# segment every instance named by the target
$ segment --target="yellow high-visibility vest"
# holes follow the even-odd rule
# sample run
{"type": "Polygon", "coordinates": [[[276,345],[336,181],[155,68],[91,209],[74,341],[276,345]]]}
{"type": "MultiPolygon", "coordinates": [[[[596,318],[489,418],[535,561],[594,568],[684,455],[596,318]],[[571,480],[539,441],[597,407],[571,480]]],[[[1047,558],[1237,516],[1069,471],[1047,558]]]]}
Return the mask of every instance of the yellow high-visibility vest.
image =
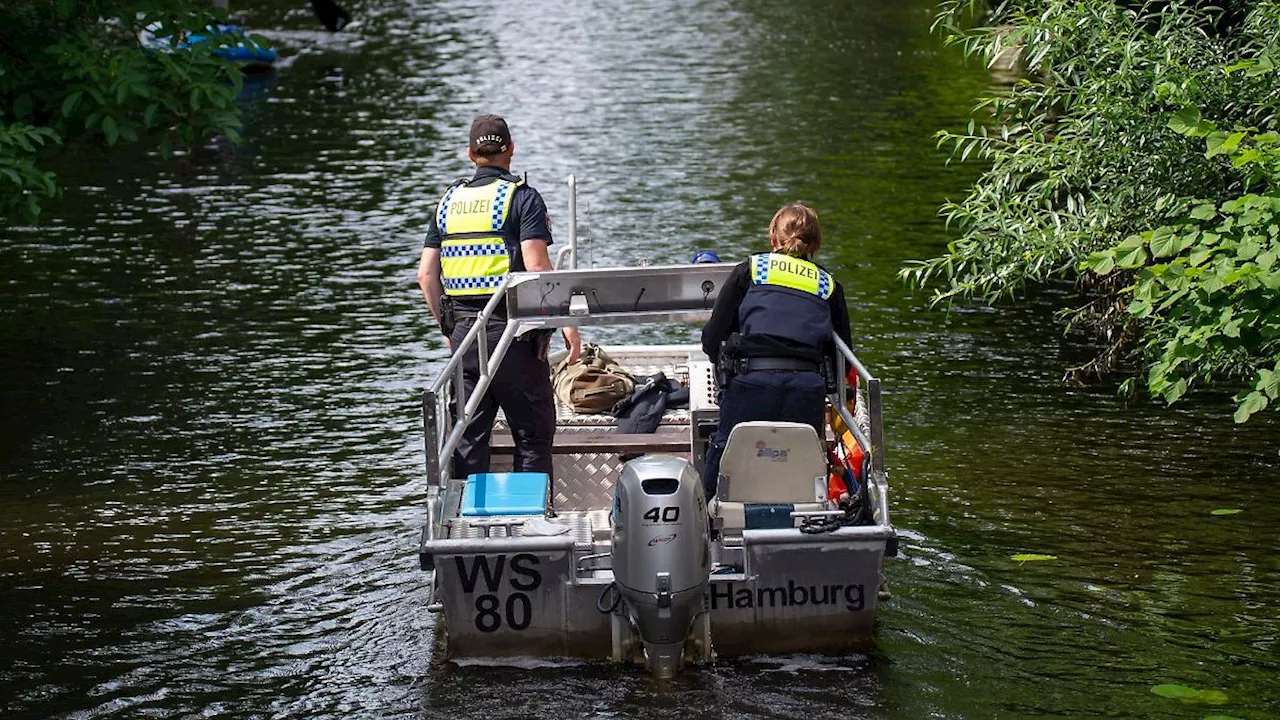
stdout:
{"type": "Polygon", "coordinates": [[[437,210],[437,223],[442,237],[441,254],[441,274],[446,295],[453,296],[491,295],[501,284],[510,270],[510,258],[502,230],[508,215],[512,197],[521,183],[500,178],[493,182],[475,187],[460,183],[450,187],[441,200],[437,210]]]}
{"type": "Polygon", "coordinates": [[[824,300],[830,297],[834,288],[834,281],[830,274],[809,261],[777,253],[763,253],[752,256],[752,282],[756,285],[773,285],[795,289],[815,295],[824,300]]]}

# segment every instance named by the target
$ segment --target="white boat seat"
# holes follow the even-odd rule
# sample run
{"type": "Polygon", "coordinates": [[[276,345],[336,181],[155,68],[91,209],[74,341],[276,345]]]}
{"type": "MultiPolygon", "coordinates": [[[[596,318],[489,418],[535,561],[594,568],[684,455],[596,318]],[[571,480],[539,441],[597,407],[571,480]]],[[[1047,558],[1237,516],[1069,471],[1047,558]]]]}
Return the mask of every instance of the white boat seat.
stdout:
{"type": "Polygon", "coordinates": [[[802,423],[762,421],[749,421],[732,428],[722,456],[716,497],[712,499],[709,510],[721,529],[730,531],[768,527],[792,527],[800,523],[790,517],[791,511],[812,511],[825,509],[828,463],[823,444],[812,426],[802,423]]]}

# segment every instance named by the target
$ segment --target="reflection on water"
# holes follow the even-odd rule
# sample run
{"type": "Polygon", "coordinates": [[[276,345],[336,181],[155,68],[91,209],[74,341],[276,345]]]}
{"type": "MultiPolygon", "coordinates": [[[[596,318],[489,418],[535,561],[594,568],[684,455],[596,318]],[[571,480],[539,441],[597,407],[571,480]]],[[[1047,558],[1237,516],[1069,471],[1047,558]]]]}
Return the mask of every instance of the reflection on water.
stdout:
{"type": "MultiPolygon", "coordinates": [[[[987,78],[929,37],[930,1],[904,1],[513,4],[496,11],[455,2],[352,4],[361,26],[339,36],[318,32],[307,8],[276,0],[247,7],[245,19],[280,45],[282,67],[245,87],[245,142],[213,144],[172,162],[134,152],[78,152],[58,169],[72,187],[40,228],[6,229],[0,243],[5,282],[0,310],[0,499],[0,578],[0,712],[6,717],[668,717],[674,713],[734,717],[1262,717],[1280,713],[1276,652],[1280,514],[1269,495],[1279,477],[1275,420],[1232,426],[1225,399],[1206,398],[1171,412],[1061,385],[1061,372],[1083,352],[1060,338],[1047,298],[1010,308],[931,311],[893,277],[903,261],[936,253],[948,240],[934,209],[962,192],[977,169],[944,166],[930,134],[960,124],[987,78]],[[872,656],[753,658],[722,662],[664,684],[603,662],[444,663],[414,555],[424,487],[416,397],[446,357],[412,280],[425,219],[443,185],[467,171],[460,145],[472,114],[504,112],[517,138],[516,170],[528,170],[558,219],[566,212],[565,176],[577,174],[585,263],[682,262],[703,246],[731,259],[763,246],[764,229],[777,205],[799,198],[819,209],[827,236],[823,257],[849,292],[858,348],[885,380],[895,521],[903,532],[903,557],[888,567],[895,597],[880,616],[880,647],[872,656]],[[1225,691],[1228,703],[1213,708],[1158,698],[1148,688],[1162,682],[1225,691]],[[1017,564],[1013,553],[1055,554],[1055,562],[1017,564]]],[[[595,341],[694,339],[696,327],[602,330],[595,341]]]]}

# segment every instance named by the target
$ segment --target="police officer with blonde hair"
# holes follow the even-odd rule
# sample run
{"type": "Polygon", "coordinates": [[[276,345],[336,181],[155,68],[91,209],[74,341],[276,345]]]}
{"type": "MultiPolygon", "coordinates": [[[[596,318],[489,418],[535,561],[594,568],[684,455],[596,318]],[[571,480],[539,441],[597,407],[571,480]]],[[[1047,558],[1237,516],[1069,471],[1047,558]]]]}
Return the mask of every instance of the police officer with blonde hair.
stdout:
{"type": "MultiPolygon", "coordinates": [[[[508,272],[553,270],[548,251],[552,238],[546,205],[538,192],[509,170],[515,147],[506,121],[497,115],[481,115],[471,125],[467,156],[476,167],[473,177],[455,182],[446,190],[429,222],[417,276],[420,288],[451,349],[457,349],[508,272]]],[[[491,429],[501,407],[515,441],[514,471],[552,473],[552,445],[555,429],[555,409],[545,333],[533,332],[513,342],[462,439],[452,462],[455,478],[489,471],[491,429]]],[[[463,362],[466,396],[470,396],[480,376],[478,353],[473,347],[463,362]]],[[[489,349],[496,347],[506,325],[506,304],[502,304],[486,326],[489,349]]],[[[581,341],[576,328],[561,330],[572,362],[581,353],[581,341]]]]}
{"type": "Polygon", "coordinates": [[[826,403],[826,384],[822,370],[824,361],[834,362],[833,331],[848,344],[851,340],[848,314],[842,287],[831,274],[812,261],[821,243],[821,230],[816,212],[798,202],[779,209],[769,225],[770,252],[755,254],[734,268],[717,299],[711,318],[702,333],[702,348],[717,367],[723,368],[718,429],[708,448],[703,479],[708,499],[716,493],[721,456],[731,430],[739,423],[756,420],[802,422],[812,425],[823,438],[826,403]]]}

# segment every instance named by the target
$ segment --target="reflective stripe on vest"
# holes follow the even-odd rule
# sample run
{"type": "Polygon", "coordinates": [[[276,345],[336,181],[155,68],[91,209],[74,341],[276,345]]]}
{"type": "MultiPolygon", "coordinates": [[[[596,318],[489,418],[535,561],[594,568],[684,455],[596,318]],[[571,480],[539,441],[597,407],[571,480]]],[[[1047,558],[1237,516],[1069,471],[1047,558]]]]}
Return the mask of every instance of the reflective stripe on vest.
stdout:
{"type": "Polygon", "coordinates": [[[491,294],[502,282],[510,270],[510,259],[502,230],[509,213],[510,201],[519,183],[500,179],[475,188],[462,183],[452,186],[441,199],[437,212],[437,223],[442,236],[441,255],[441,274],[446,295],[454,296],[491,294]]]}
{"type": "Polygon", "coordinates": [[[754,285],[772,285],[790,288],[814,295],[824,300],[829,299],[834,289],[834,283],[830,274],[808,261],[776,253],[752,255],[752,281],[754,285]]]}

